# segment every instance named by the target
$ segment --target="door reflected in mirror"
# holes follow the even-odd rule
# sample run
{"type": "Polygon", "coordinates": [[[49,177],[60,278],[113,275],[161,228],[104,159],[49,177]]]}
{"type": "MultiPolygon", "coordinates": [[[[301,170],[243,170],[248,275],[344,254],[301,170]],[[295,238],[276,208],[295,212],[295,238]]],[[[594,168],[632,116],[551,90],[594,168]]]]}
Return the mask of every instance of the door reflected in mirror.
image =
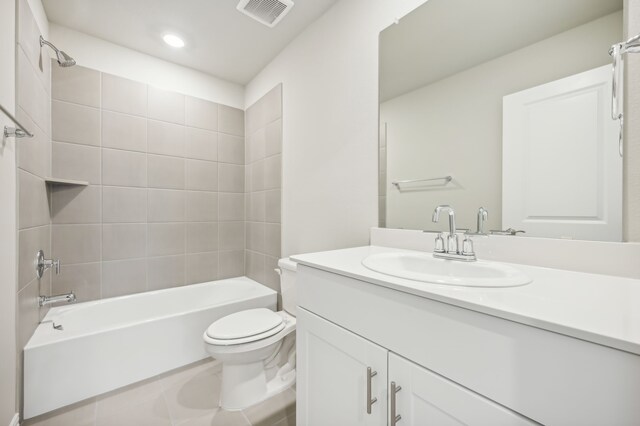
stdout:
{"type": "Polygon", "coordinates": [[[434,207],[447,203],[455,208],[458,226],[475,232],[479,207],[488,210],[484,231],[513,229],[525,231],[526,236],[612,241],[622,241],[622,160],[618,152],[618,126],[610,117],[611,87],[610,46],[622,39],[623,0],[482,0],[430,0],[380,34],[380,153],[379,184],[380,226],[392,228],[446,230],[430,220],[434,207]]]}

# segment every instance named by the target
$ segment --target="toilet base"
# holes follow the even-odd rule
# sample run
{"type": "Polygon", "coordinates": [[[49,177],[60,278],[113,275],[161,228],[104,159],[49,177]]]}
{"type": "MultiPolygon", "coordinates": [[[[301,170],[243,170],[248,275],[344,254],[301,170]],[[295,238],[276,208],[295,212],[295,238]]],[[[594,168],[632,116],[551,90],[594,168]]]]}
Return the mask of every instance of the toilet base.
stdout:
{"type": "Polygon", "coordinates": [[[231,365],[223,365],[222,372],[222,383],[220,401],[220,405],[224,410],[231,411],[241,410],[265,400],[289,388],[295,383],[296,375],[296,370],[288,363],[279,368],[275,375],[272,379],[267,381],[267,376],[263,361],[259,361],[251,364],[231,365]]]}

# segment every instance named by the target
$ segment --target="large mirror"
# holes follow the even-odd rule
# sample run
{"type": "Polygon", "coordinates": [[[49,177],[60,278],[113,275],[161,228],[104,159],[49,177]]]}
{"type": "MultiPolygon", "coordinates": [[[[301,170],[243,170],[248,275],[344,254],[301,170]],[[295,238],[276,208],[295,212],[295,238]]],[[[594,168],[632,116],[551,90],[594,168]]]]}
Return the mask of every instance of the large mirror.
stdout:
{"type": "Polygon", "coordinates": [[[446,225],[431,222],[431,213],[438,204],[454,206],[459,227],[476,231],[479,207],[488,212],[483,231],[522,230],[518,235],[542,237],[622,241],[622,160],[618,147],[618,124],[611,119],[611,59],[607,53],[611,45],[623,39],[623,0],[430,0],[380,34],[380,223],[382,227],[445,231],[446,225]]]}

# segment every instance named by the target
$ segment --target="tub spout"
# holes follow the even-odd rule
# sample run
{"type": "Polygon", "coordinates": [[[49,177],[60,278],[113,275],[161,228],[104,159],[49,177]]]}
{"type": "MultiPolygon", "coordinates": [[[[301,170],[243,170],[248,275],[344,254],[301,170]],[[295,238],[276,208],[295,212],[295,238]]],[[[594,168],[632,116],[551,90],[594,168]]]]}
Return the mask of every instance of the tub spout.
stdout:
{"type": "Polygon", "coordinates": [[[39,306],[43,306],[51,304],[61,302],[65,302],[70,303],[76,301],[76,297],[73,291],[66,294],[57,295],[53,296],[39,296],[39,306]]]}

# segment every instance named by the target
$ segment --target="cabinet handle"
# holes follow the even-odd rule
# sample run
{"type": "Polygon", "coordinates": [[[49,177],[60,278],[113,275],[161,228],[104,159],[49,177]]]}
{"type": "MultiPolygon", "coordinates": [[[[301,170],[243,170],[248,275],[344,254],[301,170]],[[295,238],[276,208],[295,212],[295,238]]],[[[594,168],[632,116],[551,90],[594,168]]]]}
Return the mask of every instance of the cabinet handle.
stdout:
{"type": "Polygon", "coordinates": [[[390,426],[395,426],[400,419],[401,421],[401,415],[396,413],[396,393],[400,391],[402,388],[396,384],[393,380],[391,383],[391,390],[390,413],[390,426]]]}
{"type": "Polygon", "coordinates": [[[367,402],[366,400],[367,406],[367,414],[371,414],[372,405],[377,402],[377,398],[372,398],[372,386],[371,382],[373,377],[377,375],[377,371],[372,371],[371,367],[367,367],[367,387],[366,394],[367,402]]]}

